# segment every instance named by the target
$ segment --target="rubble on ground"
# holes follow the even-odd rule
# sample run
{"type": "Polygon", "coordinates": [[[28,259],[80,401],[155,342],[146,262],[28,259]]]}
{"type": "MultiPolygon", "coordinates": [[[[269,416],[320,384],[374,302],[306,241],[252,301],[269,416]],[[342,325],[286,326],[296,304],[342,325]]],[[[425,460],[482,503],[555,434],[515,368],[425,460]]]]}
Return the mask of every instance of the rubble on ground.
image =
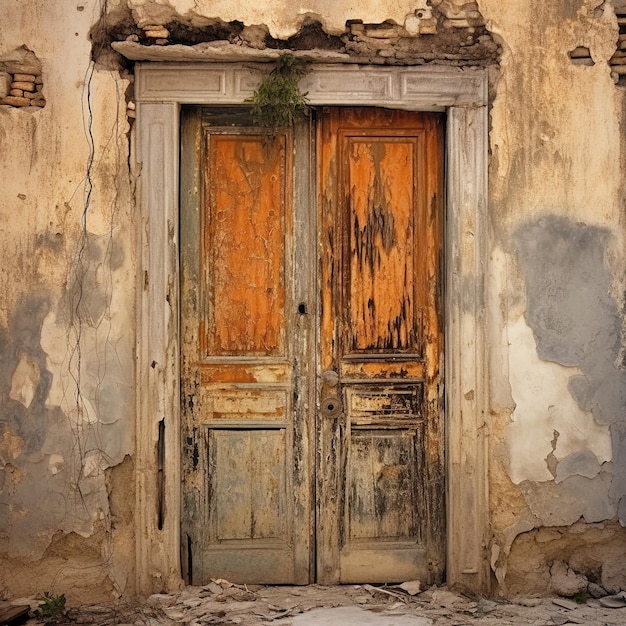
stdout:
{"type": "MultiPolygon", "coordinates": [[[[154,594],[143,604],[90,606],[71,608],[55,624],[106,626],[171,626],[179,624],[190,626],[221,625],[256,626],[265,624],[276,626],[298,626],[339,623],[343,626],[373,624],[384,626],[474,626],[519,626],[525,624],[536,626],[560,626],[568,624],[583,624],[587,626],[616,626],[626,624],[626,609],[612,609],[601,605],[599,600],[589,598],[583,603],[557,598],[522,598],[514,601],[469,597],[442,587],[432,587],[421,590],[418,581],[409,581],[400,585],[282,586],[240,585],[218,579],[203,586],[191,586],[176,594],[154,594]]],[[[36,626],[45,622],[30,619],[27,626],[36,626]]]]}

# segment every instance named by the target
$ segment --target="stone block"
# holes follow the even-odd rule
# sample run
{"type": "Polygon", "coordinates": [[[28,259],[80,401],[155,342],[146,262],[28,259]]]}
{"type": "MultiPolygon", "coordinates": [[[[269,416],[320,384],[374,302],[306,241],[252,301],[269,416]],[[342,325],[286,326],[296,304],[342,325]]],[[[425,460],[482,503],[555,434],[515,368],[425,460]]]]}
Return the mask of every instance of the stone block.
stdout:
{"type": "Polygon", "coordinates": [[[5,97],[0,100],[0,105],[7,105],[17,107],[23,107],[30,106],[31,102],[28,98],[22,97],[10,96],[5,97]]]}
{"type": "Polygon", "coordinates": [[[5,72],[0,72],[0,98],[4,98],[8,95],[11,88],[12,76],[5,72]]]}
{"type": "Polygon", "coordinates": [[[13,80],[11,85],[12,89],[19,89],[24,91],[35,92],[35,86],[34,82],[26,82],[13,80]]]}
{"type": "Polygon", "coordinates": [[[550,570],[551,579],[550,580],[550,587],[552,591],[560,596],[567,597],[572,597],[587,591],[588,581],[585,576],[578,574],[565,563],[561,561],[555,561],[550,570]]]}
{"type": "Polygon", "coordinates": [[[370,38],[383,39],[389,39],[396,38],[400,36],[400,28],[377,28],[365,28],[365,35],[370,38]]]}

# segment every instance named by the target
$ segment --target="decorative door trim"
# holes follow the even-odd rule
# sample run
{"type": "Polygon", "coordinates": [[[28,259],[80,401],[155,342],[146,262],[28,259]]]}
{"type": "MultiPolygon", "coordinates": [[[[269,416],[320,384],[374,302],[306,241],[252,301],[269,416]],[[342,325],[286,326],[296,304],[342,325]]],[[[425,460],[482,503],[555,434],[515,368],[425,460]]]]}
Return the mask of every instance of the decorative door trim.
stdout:
{"type": "MultiPolygon", "coordinates": [[[[374,106],[400,109],[445,111],[447,115],[446,147],[445,304],[445,346],[447,496],[447,583],[476,591],[487,591],[489,583],[488,538],[487,408],[486,281],[488,270],[487,155],[488,144],[487,71],[481,68],[423,67],[393,67],[314,64],[301,84],[311,105],[374,106]]],[[[138,175],[137,268],[137,410],[135,467],[136,473],[136,544],[137,592],[145,594],[174,589],[182,584],[180,569],[180,501],[179,284],[178,251],[180,112],[181,104],[238,105],[250,97],[267,71],[267,63],[138,63],[135,68],[136,120],[136,160],[138,175]]]]}

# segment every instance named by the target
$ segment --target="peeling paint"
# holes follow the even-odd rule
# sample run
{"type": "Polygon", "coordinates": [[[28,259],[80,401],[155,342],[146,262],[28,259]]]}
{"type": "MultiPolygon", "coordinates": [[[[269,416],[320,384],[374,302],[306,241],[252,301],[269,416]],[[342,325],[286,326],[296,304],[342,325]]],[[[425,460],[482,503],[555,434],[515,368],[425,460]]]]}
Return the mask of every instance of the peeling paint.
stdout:
{"type": "Polygon", "coordinates": [[[534,481],[550,481],[555,478],[546,459],[553,454],[557,462],[571,454],[589,449],[601,463],[612,459],[612,450],[608,427],[594,421],[592,413],[581,409],[568,392],[567,386],[573,375],[579,375],[580,369],[538,359],[533,333],[522,317],[508,325],[507,335],[513,349],[509,353],[509,372],[512,394],[515,404],[511,422],[506,432],[509,449],[509,475],[514,483],[518,484],[525,480],[534,481]],[[555,430],[558,434],[557,441],[553,444],[555,430]]]}
{"type": "Polygon", "coordinates": [[[586,449],[569,455],[559,462],[556,469],[555,483],[559,483],[571,476],[577,475],[591,479],[595,478],[601,470],[601,466],[595,454],[590,450],[586,449]]]}
{"type": "MultiPolygon", "coordinates": [[[[609,492],[611,507],[602,502],[598,505],[605,520],[613,517],[615,509],[619,507],[620,522],[625,523],[623,498],[626,494],[626,419],[623,412],[626,402],[626,372],[620,365],[622,317],[611,295],[611,276],[605,263],[605,257],[610,237],[608,229],[570,221],[565,217],[547,216],[518,228],[515,234],[520,260],[526,283],[527,303],[526,319],[533,332],[539,358],[562,366],[580,368],[580,372],[567,377],[567,390],[582,411],[592,414],[597,426],[607,426],[611,434],[613,467],[613,477],[609,492]]],[[[589,430],[580,442],[591,450],[602,443],[597,429],[595,437],[589,430]]],[[[599,454],[595,448],[599,463],[607,460],[604,454],[599,454]]]]}
{"type": "Polygon", "coordinates": [[[37,363],[26,355],[22,354],[17,365],[12,377],[9,399],[22,403],[27,410],[33,401],[34,395],[40,380],[40,373],[37,363]]]}
{"type": "MultiPolygon", "coordinates": [[[[172,60],[245,53],[253,60],[270,60],[286,49],[319,62],[491,66],[488,217],[490,247],[458,282],[467,285],[484,269],[491,301],[485,319],[474,320],[471,310],[455,322],[462,328],[483,327],[489,338],[489,406],[484,418],[490,434],[487,483],[491,501],[491,562],[501,592],[544,593],[554,560],[612,592],[625,588],[624,563],[626,511],[626,383],[624,372],[624,262],[626,107],[618,16],[623,16],[624,2],[591,0],[549,2],[437,0],[388,3],[315,0],[307,4],[270,0],[122,0],[103,4],[90,0],[77,6],[34,0],[28,3],[0,3],[0,24],[6,24],[0,43],[0,93],[11,89],[6,62],[15,50],[35,49],[48,105],[35,113],[0,105],[0,176],[3,186],[0,226],[3,304],[0,308],[0,558],[0,588],[9,595],[39,592],[53,583],[82,601],[86,591],[109,599],[134,593],[135,403],[134,350],[138,340],[134,310],[135,274],[142,271],[134,241],[138,220],[132,194],[135,185],[133,63],[114,50],[132,51],[172,60]]],[[[277,381],[277,372],[269,367],[246,371],[249,381],[277,381]]],[[[480,387],[459,389],[467,403],[480,399],[480,387]]],[[[149,355],[158,374],[171,364],[161,355],[149,355]]],[[[170,573],[146,572],[162,588],[170,573]]],[[[475,283],[457,298],[471,303],[475,283]]],[[[233,383],[216,370],[215,382],[233,383]]]]}

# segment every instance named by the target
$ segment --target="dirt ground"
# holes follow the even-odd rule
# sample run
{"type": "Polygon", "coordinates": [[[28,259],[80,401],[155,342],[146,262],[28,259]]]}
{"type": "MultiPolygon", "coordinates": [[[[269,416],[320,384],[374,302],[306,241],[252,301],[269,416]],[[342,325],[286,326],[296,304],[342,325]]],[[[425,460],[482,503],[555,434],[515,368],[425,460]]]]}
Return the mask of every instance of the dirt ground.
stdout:
{"type": "Polygon", "coordinates": [[[143,604],[69,607],[57,621],[30,619],[27,626],[41,625],[45,623],[108,626],[167,626],[182,624],[190,626],[233,625],[317,626],[336,624],[340,626],[376,625],[381,626],[499,626],[512,625],[559,626],[570,624],[590,626],[626,625],[626,608],[608,609],[592,598],[581,604],[565,598],[525,598],[513,602],[471,598],[438,587],[417,592],[417,584],[406,583],[402,586],[345,585],[341,586],[277,586],[233,585],[225,581],[215,581],[204,587],[189,587],[175,595],[153,595],[143,604]]]}

